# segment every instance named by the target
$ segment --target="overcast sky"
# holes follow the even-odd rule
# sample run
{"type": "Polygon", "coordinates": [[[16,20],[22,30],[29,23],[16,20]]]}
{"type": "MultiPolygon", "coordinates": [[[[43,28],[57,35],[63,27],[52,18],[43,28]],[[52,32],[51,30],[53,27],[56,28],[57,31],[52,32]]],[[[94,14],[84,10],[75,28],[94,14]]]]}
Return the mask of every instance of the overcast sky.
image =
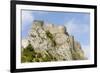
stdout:
{"type": "Polygon", "coordinates": [[[27,37],[28,33],[33,21],[36,20],[42,20],[46,23],[51,23],[57,25],[64,25],[67,29],[69,33],[69,34],[73,35],[78,42],[80,42],[82,47],[85,52],[85,55],[89,58],[90,51],[89,53],[90,47],[89,49],[90,45],[90,14],[88,13],[84,13],[68,12],[57,12],[41,11],[32,11],[22,10],[22,33],[21,31],[22,35],[22,39],[23,38],[27,37]]]}

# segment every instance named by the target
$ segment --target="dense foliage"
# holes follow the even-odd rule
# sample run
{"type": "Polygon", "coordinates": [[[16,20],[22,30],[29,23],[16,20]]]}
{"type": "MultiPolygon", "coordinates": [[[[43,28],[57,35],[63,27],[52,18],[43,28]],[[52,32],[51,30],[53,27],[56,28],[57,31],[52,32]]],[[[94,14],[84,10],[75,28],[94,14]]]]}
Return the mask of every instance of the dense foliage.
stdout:
{"type": "Polygon", "coordinates": [[[30,43],[26,48],[23,48],[23,50],[21,54],[21,61],[22,63],[29,62],[43,62],[52,61],[56,61],[56,58],[55,58],[47,51],[40,52],[42,51],[38,52],[36,52],[30,43]]]}

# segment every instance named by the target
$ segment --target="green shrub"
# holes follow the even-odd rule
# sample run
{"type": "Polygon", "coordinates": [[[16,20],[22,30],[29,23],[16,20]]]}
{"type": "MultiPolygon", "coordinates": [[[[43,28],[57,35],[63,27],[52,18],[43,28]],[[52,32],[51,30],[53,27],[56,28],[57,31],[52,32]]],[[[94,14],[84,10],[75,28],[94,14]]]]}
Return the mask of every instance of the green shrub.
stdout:
{"type": "Polygon", "coordinates": [[[21,60],[22,64],[24,62],[32,62],[33,57],[35,56],[35,52],[34,49],[30,43],[26,48],[24,48],[21,55],[23,56],[21,56],[21,60]]]}
{"type": "Polygon", "coordinates": [[[56,43],[54,39],[52,34],[48,31],[46,31],[47,38],[48,37],[51,41],[53,46],[55,47],[56,45],[56,43]]]}
{"type": "Polygon", "coordinates": [[[40,50],[40,52],[36,52],[30,43],[26,48],[24,48],[21,54],[21,61],[22,63],[29,62],[45,62],[52,61],[56,61],[56,57],[55,59],[48,51],[41,52],[40,50]],[[45,57],[42,55],[44,52],[45,57]]]}

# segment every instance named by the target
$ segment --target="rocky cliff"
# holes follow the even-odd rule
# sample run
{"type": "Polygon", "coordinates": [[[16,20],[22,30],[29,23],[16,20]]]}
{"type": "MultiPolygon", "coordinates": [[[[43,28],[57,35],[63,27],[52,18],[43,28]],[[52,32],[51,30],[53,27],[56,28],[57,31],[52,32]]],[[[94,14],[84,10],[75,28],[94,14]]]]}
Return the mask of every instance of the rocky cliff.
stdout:
{"type": "Polygon", "coordinates": [[[44,24],[44,22],[43,21],[35,20],[33,23],[33,24],[29,33],[29,37],[28,35],[27,39],[23,39],[22,42],[22,62],[40,62],[55,61],[59,61],[74,60],[83,60],[85,59],[84,52],[82,50],[80,43],[75,40],[73,35],[72,37],[67,31],[67,28],[63,27],[65,26],[61,26],[50,24],[44,24]]]}

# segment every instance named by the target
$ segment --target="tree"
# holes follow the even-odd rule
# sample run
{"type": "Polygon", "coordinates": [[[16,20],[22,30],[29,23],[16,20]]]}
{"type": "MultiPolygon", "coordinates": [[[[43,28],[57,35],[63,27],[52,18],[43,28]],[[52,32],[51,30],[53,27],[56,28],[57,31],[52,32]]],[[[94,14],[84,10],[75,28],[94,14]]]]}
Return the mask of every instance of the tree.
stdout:
{"type": "Polygon", "coordinates": [[[23,52],[22,50],[21,62],[32,62],[33,58],[35,55],[35,51],[31,44],[29,42],[29,45],[25,48],[24,48],[23,52]]]}

